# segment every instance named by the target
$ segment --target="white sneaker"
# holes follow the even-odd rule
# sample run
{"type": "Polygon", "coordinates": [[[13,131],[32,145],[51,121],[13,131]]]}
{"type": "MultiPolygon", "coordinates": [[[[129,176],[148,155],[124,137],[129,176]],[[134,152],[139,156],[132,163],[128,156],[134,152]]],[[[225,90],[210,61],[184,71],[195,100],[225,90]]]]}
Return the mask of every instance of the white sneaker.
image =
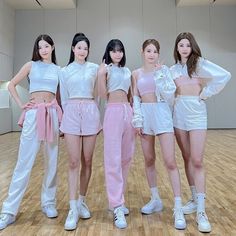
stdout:
{"type": "Polygon", "coordinates": [[[197,203],[192,199],[190,200],[182,207],[184,215],[185,214],[189,214],[193,213],[197,211],[197,203]]]}
{"type": "Polygon", "coordinates": [[[11,214],[5,213],[1,213],[0,216],[0,230],[4,229],[5,228],[9,225],[15,222],[15,216],[11,214]]]}
{"type": "Polygon", "coordinates": [[[65,222],[64,229],[67,230],[75,230],[77,228],[77,224],[79,219],[79,215],[78,211],[74,211],[71,209],[70,209],[67,217],[65,222]]]}
{"type": "Polygon", "coordinates": [[[84,201],[78,201],[78,206],[77,204],[78,209],[79,217],[83,219],[89,219],[91,216],[90,212],[88,207],[84,201]]]}
{"type": "MultiPolygon", "coordinates": [[[[129,209],[123,204],[121,207],[124,213],[124,215],[129,215],[129,209]]],[[[109,208],[109,212],[110,211],[114,212],[114,208],[109,208]]]]}
{"type": "Polygon", "coordinates": [[[198,230],[201,232],[205,232],[203,233],[207,232],[205,233],[211,232],[211,226],[208,220],[208,218],[205,212],[199,212],[198,211],[196,220],[198,225],[198,230]]]}
{"type": "Polygon", "coordinates": [[[58,213],[54,205],[50,204],[51,205],[47,205],[43,207],[42,208],[42,212],[49,218],[54,218],[58,216],[58,213]]]}
{"type": "Polygon", "coordinates": [[[141,213],[146,214],[153,214],[151,213],[162,211],[163,207],[163,204],[161,199],[160,198],[158,199],[151,199],[146,205],[141,208],[141,213]]]}
{"type": "Polygon", "coordinates": [[[127,227],[127,223],[125,217],[122,207],[117,207],[119,208],[115,208],[114,213],[114,222],[116,227],[122,229],[127,227]]]}
{"type": "Polygon", "coordinates": [[[182,208],[174,208],[174,220],[175,218],[174,222],[175,228],[178,229],[182,230],[186,228],[186,222],[182,208]]]}

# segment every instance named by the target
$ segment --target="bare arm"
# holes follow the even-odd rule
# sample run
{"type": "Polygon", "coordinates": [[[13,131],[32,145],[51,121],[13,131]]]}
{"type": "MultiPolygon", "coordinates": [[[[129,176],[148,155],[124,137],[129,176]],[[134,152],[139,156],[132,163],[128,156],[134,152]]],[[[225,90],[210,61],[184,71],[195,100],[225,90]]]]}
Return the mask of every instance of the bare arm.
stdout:
{"type": "Polygon", "coordinates": [[[24,109],[24,105],[21,100],[18,94],[16,89],[16,85],[18,85],[23,79],[27,79],[26,78],[30,72],[31,66],[31,62],[29,62],[25,64],[20,70],[13,78],[10,82],[8,86],[8,89],[11,95],[14,99],[20,108],[24,109]]]}
{"type": "Polygon", "coordinates": [[[107,69],[105,63],[105,61],[103,61],[103,62],[100,66],[98,72],[98,96],[104,99],[107,99],[108,94],[107,91],[107,69]]]}

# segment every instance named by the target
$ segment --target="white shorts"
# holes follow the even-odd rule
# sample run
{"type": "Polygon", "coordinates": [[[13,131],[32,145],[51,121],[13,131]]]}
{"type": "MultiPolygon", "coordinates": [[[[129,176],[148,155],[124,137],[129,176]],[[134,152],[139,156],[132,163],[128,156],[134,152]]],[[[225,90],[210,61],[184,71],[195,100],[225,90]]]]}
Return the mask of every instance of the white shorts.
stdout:
{"type": "Polygon", "coordinates": [[[149,135],[156,135],[164,133],[173,132],[173,125],[172,114],[169,105],[165,102],[159,102],[157,103],[141,103],[141,109],[143,117],[143,133],[149,135]]]}
{"type": "Polygon", "coordinates": [[[204,101],[200,100],[199,96],[178,96],[175,101],[173,119],[174,127],[179,129],[188,131],[192,130],[201,129],[207,129],[207,114],[206,105],[204,101]]]}

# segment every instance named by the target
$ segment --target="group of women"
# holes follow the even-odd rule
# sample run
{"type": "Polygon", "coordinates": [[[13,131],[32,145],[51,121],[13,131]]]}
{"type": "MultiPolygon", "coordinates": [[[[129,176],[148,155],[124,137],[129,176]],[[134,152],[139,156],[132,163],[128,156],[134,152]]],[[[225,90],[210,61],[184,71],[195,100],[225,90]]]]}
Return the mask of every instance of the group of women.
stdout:
{"type": "Polygon", "coordinates": [[[57,217],[58,213],[56,207],[56,181],[59,131],[64,134],[68,155],[69,212],[64,225],[65,230],[72,230],[76,229],[79,218],[86,219],[92,217],[85,200],[92,169],[92,159],[97,135],[103,128],[104,146],[104,164],[106,188],[109,206],[114,215],[114,223],[117,228],[126,228],[127,224],[125,216],[129,214],[124,198],[128,173],[135,148],[135,140],[136,134],[140,137],[145,163],[145,171],[151,195],[150,201],[141,208],[141,213],[146,214],[162,211],[163,204],[158,192],[155,162],[155,136],[159,138],[162,156],[170,179],[174,197],[174,225],[176,229],[186,229],[185,214],[196,212],[196,220],[199,232],[210,232],[211,228],[205,209],[205,173],[203,165],[204,148],[206,140],[207,116],[205,100],[221,91],[231,77],[230,73],[202,57],[200,49],[193,35],[187,31],[177,36],[174,51],[175,64],[170,68],[159,63],[160,46],[158,41],[154,39],[147,39],[142,46],[143,66],[131,72],[126,66],[126,57],[124,45],[119,39],[113,39],[108,43],[100,66],[87,61],[90,48],[90,40],[82,33],[77,33],[72,40],[70,58],[67,66],[62,69],[56,65],[55,47],[50,35],[41,35],[36,39],[33,51],[32,60],[24,65],[11,81],[8,88],[15,101],[23,110],[19,123],[22,127],[18,159],[12,178],[7,197],[3,203],[0,218],[0,230],[6,228],[9,224],[14,223],[19,207],[28,184],[30,175],[40,144],[44,141],[45,157],[45,170],[41,194],[41,205],[43,213],[50,218],[57,217]],[[182,206],[180,177],[175,157],[175,137],[182,153],[187,178],[192,194],[192,198],[186,205],[182,206]],[[29,80],[30,100],[24,105],[17,92],[16,87],[27,76],[29,80]],[[102,125],[98,106],[100,98],[106,100],[104,120],[102,125]],[[61,107],[57,104],[56,94],[60,93],[61,107]]]}

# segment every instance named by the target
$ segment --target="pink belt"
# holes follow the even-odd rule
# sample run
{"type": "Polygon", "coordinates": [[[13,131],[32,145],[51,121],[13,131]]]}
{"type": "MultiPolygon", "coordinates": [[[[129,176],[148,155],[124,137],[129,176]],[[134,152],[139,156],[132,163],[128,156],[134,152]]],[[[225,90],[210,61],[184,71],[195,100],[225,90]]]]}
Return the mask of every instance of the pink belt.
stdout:
{"type": "Polygon", "coordinates": [[[53,99],[52,102],[48,103],[43,103],[35,104],[32,108],[24,109],[22,113],[18,122],[19,127],[23,127],[23,125],[25,117],[26,112],[31,109],[37,109],[36,118],[36,123],[38,138],[40,141],[44,141],[53,142],[53,137],[54,137],[53,133],[53,129],[52,118],[50,112],[50,108],[55,108],[57,112],[59,124],[61,122],[62,116],[62,111],[59,105],[58,104],[56,99],[53,99]]]}

